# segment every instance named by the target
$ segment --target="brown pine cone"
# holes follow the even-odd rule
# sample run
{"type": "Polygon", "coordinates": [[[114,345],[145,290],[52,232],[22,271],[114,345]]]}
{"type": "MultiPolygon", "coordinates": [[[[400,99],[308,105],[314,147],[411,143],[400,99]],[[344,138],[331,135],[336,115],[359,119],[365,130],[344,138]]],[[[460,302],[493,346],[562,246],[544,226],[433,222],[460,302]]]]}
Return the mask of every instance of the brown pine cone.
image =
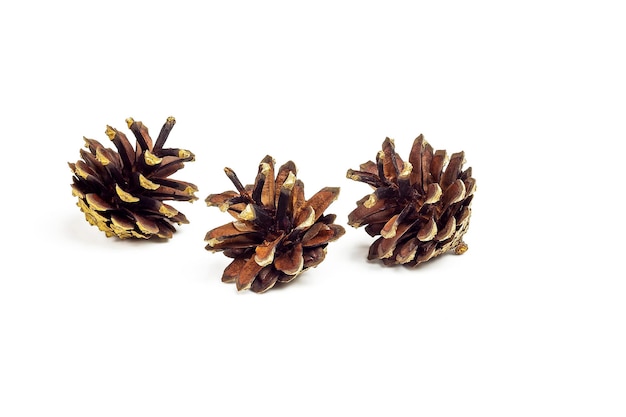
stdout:
{"type": "Polygon", "coordinates": [[[170,200],[193,201],[198,198],[193,194],[199,189],[191,183],[168,178],[184,166],[184,162],[193,161],[195,157],[191,152],[183,149],[163,148],[166,140],[175,123],[175,118],[169,117],[161,130],[155,144],[148,133],[148,129],[141,123],[130,118],[126,120],[137,141],[134,149],[124,134],[108,125],[105,133],[116,147],[118,152],[104,146],[96,140],[84,138],[86,150],[80,149],[82,160],[68,164],[74,174],[72,188],[73,195],[78,197],[78,205],[90,224],[96,226],[109,237],[114,236],[121,238],[149,238],[155,236],[162,238],[171,238],[175,230],[173,224],[189,223],[184,215],[163,201],[170,200]]]}
{"type": "Polygon", "coordinates": [[[341,237],[345,232],[342,226],[334,224],[335,214],[322,214],[338,196],[339,188],[325,187],[306,201],[304,194],[304,184],[296,178],[296,165],[290,161],[281,166],[275,174],[275,162],[271,156],[266,156],[261,162],[254,184],[244,187],[232,169],[225,168],[226,174],[238,190],[209,195],[206,199],[207,205],[217,207],[231,214],[236,220],[209,231],[204,239],[208,242],[206,249],[213,252],[223,252],[226,256],[234,259],[225,270],[222,277],[222,282],[236,282],[238,290],[250,289],[261,294],[273,287],[277,282],[286,283],[291,281],[307,269],[317,266],[324,260],[328,243],[341,237]]]}
{"type": "Polygon", "coordinates": [[[381,259],[386,265],[403,264],[415,266],[452,249],[457,254],[463,254],[468,248],[462,239],[468,228],[471,211],[470,205],[477,186],[470,167],[463,171],[464,152],[454,153],[448,160],[445,149],[435,151],[420,135],[414,142],[407,161],[403,161],[395,151],[394,142],[387,137],[375,162],[369,161],[361,165],[359,170],[348,170],[347,177],[370,185],[375,191],[357,202],[357,208],[348,215],[349,224],[354,227],[366,226],[365,230],[371,236],[380,236],[370,247],[368,259],[381,259]]]}

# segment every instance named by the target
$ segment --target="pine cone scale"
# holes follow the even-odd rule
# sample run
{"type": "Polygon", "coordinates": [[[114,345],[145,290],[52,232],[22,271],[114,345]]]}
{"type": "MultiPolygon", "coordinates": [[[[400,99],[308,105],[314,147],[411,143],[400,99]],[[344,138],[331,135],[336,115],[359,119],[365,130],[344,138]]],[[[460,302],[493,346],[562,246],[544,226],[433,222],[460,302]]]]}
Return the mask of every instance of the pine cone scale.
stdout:
{"type": "Polygon", "coordinates": [[[403,168],[401,161],[395,152],[393,142],[390,138],[386,138],[382,147],[384,153],[380,156],[382,160],[384,177],[388,182],[392,182],[397,180],[398,176],[403,168]]]}
{"type": "Polygon", "coordinates": [[[296,166],[292,161],[288,161],[288,162],[282,165],[279,169],[276,175],[275,186],[275,200],[277,200],[282,189],[282,186],[289,176],[290,173],[296,173],[296,166]]]}
{"type": "Polygon", "coordinates": [[[239,272],[236,278],[236,286],[239,291],[249,289],[253,281],[256,277],[263,267],[255,261],[254,256],[251,256],[245,263],[239,272]]]}
{"type": "Polygon", "coordinates": [[[323,225],[321,229],[315,235],[303,236],[301,240],[303,247],[307,248],[311,247],[315,247],[329,243],[338,239],[345,234],[345,230],[341,227],[333,224],[331,225],[327,225],[322,223],[323,225]]]}
{"type": "Polygon", "coordinates": [[[311,268],[315,267],[321,263],[325,258],[326,254],[326,250],[325,246],[318,246],[311,248],[305,248],[303,255],[304,263],[303,269],[305,270],[311,268]]]}
{"type": "Polygon", "coordinates": [[[222,281],[230,283],[231,282],[235,282],[237,277],[244,266],[248,260],[247,258],[237,257],[226,267],[223,273],[222,277],[222,281]]]}
{"type": "Polygon", "coordinates": [[[433,182],[439,183],[442,172],[447,159],[447,154],[445,150],[437,150],[434,154],[432,159],[430,172],[433,182]]]}
{"type": "MultiPolygon", "coordinates": [[[[354,227],[358,227],[362,224],[369,223],[374,223],[376,222],[371,220],[371,217],[382,212],[395,212],[395,207],[389,207],[389,201],[386,199],[378,199],[375,194],[373,194],[364,197],[357,202],[357,207],[348,216],[348,224],[354,227]]],[[[386,220],[388,217],[385,213],[382,217],[386,220]]]]}
{"type": "Polygon", "coordinates": [[[126,120],[129,129],[132,131],[137,140],[137,145],[136,153],[140,153],[140,148],[145,151],[153,148],[152,138],[148,135],[148,131],[141,121],[134,121],[131,117],[126,120]]]}
{"type": "Polygon", "coordinates": [[[317,221],[321,216],[326,209],[337,199],[339,192],[339,188],[335,187],[326,187],[316,193],[305,203],[305,207],[311,207],[314,211],[315,215],[314,220],[317,221]]]}
{"type": "Polygon", "coordinates": [[[130,172],[135,161],[136,151],[135,151],[125,135],[108,125],[105,132],[111,140],[117,149],[122,163],[122,169],[127,176],[130,172]]]}
{"type": "Polygon", "coordinates": [[[464,152],[459,152],[457,153],[453,153],[446,167],[441,180],[441,187],[444,189],[452,184],[460,176],[461,172],[461,167],[463,163],[464,157],[464,152]]]}
{"type": "Polygon", "coordinates": [[[261,293],[265,292],[273,287],[277,283],[279,279],[282,275],[281,272],[274,269],[270,267],[264,267],[259,273],[256,279],[254,279],[250,288],[253,292],[261,293]]]}
{"type": "Polygon", "coordinates": [[[251,233],[256,229],[248,230],[242,230],[236,226],[236,222],[231,222],[218,227],[208,232],[205,236],[205,241],[211,242],[212,241],[216,242],[220,242],[230,238],[233,238],[251,233]]]}
{"type": "Polygon", "coordinates": [[[253,248],[260,244],[259,240],[260,238],[260,234],[249,234],[248,233],[228,238],[220,239],[215,239],[209,240],[206,249],[211,251],[215,251],[229,249],[246,249],[253,248]]]}
{"type": "Polygon", "coordinates": [[[422,134],[415,139],[409,154],[409,161],[412,165],[413,169],[410,176],[410,181],[411,185],[415,186],[418,191],[424,191],[423,184],[423,173],[422,171],[424,150],[422,149],[424,145],[423,136],[422,134]]]}
{"type": "Polygon", "coordinates": [[[276,248],[282,241],[284,237],[284,231],[276,239],[269,241],[266,240],[255,248],[255,261],[261,266],[265,266],[269,265],[274,261],[274,257],[276,248]]]}
{"type": "Polygon", "coordinates": [[[398,210],[396,206],[386,207],[385,209],[372,212],[365,215],[361,217],[356,214],[352,215],[349,224],[354,227],[359,227],[365,224],[374,224],[381,223],[381,229],[387,221],[388,221],[389,217],[394,215],[398,210]]]}
{"type": "Polygon", "coordinates": [[[303,247],[301,243],[297,243],[289,249],[283,252],[275,259],[274,264],[275,268],[287,275],[297,275],[302,271],[304,266],[303,247]]]}

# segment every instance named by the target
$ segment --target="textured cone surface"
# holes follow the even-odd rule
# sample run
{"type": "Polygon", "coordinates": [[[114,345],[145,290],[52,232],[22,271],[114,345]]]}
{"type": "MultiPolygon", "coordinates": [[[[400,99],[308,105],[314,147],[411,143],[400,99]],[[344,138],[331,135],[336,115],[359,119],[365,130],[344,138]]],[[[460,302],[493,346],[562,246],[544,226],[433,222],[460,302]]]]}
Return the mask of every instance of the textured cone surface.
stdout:
{"type": "Polygon", "coordinates": [[[393,140],[386,138],[375,162],[370,160],[360,165],[360,170],[348,170],[347,177],[371,186],[375,191],[357,202],[357,207],[348,215],[348,223],[354,227],[366,226],[365,231],[372,236],[379,236],[369,249],[368,260],[379,259],[387,265],[402,264],[416,266],[448,251],[462,254],[468,249],[462,237],[468,230],[471,211],[471,203],[477,186],[470,168],[463,170],[464,152],[453,153],[448,159],[445,149],[434,151],[421,134],[414,142],[407,161],[403,160],[396,152],[393,140]]]}
{"type": "Polygon", "coordinates": [[[175,121],[171,116],[163,126],[156,141],[152,140],[147,129],[141,122],[127,119],[128,126],[136,138],[136,146],[132,146],[125,134],[108,125],[105,132],[117,150],[105,147],[96,140],[84,138],[86,150],[81,149],[80,154],[82,159],[69,165],[74,175],[72,187],[73,193],[78,199],[78,205],[89,223],[97,227],[109,237],[149,239],[154,236],[162,238],[170,238],[176,230],[174,224],[188,223],[186,217],[164,201],[172,200],[192,202],[198,198],[193,194],[198,190],[196,186],[190,183],[169,178],[173,174],[184,166],[184,162],[193,161],[195,156],[185,149],[163,148],[175,121]]]}
{"type": "Polygon", "coordinates": [[[337,239],[345,233],[344,227],[334,224],[335,214],[322,214],[338,196],[339,188],[326,187],[317,192],[307,200],[304,196],[304,185],[296,176],[296,165],[290,161],[284,164],[276,172],[274,159],[268,155],[261,161],[255,183],[244,187],[232,169],[225,168],[226,174],[238,190],[209,195],[206,199],[207,205],[217,207],[233,216],[235,220],[211,230],[206,234],[207,251],[220,252],[233,259],[223,273],[222,282],[235,282],[238,290],[249,289],[260,294],[272,288],[277,284],[290,282],[306,270],[317,266],[324,260],[328,243],[337,239]]]}

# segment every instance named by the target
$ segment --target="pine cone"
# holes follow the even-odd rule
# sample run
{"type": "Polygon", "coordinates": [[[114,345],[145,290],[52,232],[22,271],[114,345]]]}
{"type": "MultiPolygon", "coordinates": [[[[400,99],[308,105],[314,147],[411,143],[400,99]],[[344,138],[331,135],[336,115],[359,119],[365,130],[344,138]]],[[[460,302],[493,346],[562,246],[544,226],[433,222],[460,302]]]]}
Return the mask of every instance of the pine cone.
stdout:
{"type": "Polygon", "coordinates": [[[361,165],[359,171],[348,170],[347,177],[370,185],[375,191],[357,202],[357,208],[348,215],[349,224],[354,227],[367,226],[365,230],[371,236],[381,235],[370,247],[368,259],[381,259],[386,265],[403,264],[414,266],[453,249],[456,254],[463,254],[468,248],[462,239],[468,228],[471,211],[470,207],[476,187],[471,168],[462,171],[464,152],[453,153],[446,166],[447,155],[445,150],[438,150],[433,153],[433,149],[420,134],[413,144],[408,161],[403,161],[395,151],[394,142],[388,138],[383,142],[382,149],[377,156],[376,163],[369,161],[361,165]]]}
{"type": "Polygon", "coordinates": [[[96,226],[109,237],[114,236],[121,238],[148,238],[155,236],[162,238],[171,238],[175,229],[172,224],[189,223],[184,215],[162,201],[170,200],[195,201],[197,187],[190,183],[167,178],[183,167],[185,162],[194,160],[194,155],[189,151],[182,149],[162,148],[175,122],[174,117],[169,117],[163,126],[155,144],[148,133],[148,129],[141,123],[130,118],[126,120],[129,128],[136,137],[137,142],[135,150],[124,134],[108,125],[105,132],[119,152],[106,148],[96,140],[84,138],[86,150],[80,149],[82,160],[68,164],[74,174],[72,187],[73,193],[78,199],[78,205],[90,224],[96,226]]]}
{"type": "Polygon", "coordinates": [[[285,283],[291,281],[304,271],[321,263],[324,259],[328,243],[337,239],[345,233],[344,228],[333,223],[337,216],[323,213],[338,196],[339,188],[325,187],[306,201],[304,194],[304,184],[296,178],[296,166],[291,160],[280,167],[275,177],[275,162],[271,156],[267,156],[261,161],[254,185],[244,187],[232,169],[225,168],[226,174],[238,190],[209,195],[206,199],[207,205],[218,207],[223,211],[228,211],[236,220],[209,231],[205,238],[207,251],[222,252],[227,256],[234,259],[225,270],[222,277],[222,282],[236,282],[238,290],[250,289],[255,292],[261,293],[270,289],[278,282],[285,283]]]}

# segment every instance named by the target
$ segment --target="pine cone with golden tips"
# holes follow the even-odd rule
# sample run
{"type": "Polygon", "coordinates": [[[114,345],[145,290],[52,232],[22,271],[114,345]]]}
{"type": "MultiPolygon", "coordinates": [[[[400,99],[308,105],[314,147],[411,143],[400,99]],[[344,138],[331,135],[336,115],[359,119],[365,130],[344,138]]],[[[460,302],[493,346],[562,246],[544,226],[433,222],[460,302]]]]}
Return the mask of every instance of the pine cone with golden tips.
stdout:
{"type": "Polygon", "coordinates": [[[414,142],[407,161],[403,161],[396,152],[393,140],[386,138],[375,162],[369,161],[360,165],[360,170],[348,170],[347,177],[370,185],[375,191],[357,202],[357,208],[349,214],[348,223],[354,227],[366,226],[365,230],[371,236],[380,236],[369,248],[368,260],[380,259],[387,265],[401,264],[415,266],[450,250],[460,255],[468,249],[462,236],[467,232],[471,213],[471,203],[477,186],[470,167],[462,171],[464,152],[453,153],[449,159],[445,150],[434,151],[421,134],[414,142]]]}
{"type": "Polygon", "coordinates": [[[154,143],[143,123],[130,118],[126,120],[129,128],[137,139],[134,149],[125,134],[108,125],[105,132],[118,151],[105,147],[96,140],[84,138],[86,150],[80,149],[81,160],[68,164],[74,174],[72,188],[73,195],[78,197],[78,205],[89,223],[97,227],[109,237],[149,239],[154,236],[161,238],[171,238],[175,230],[173,224],[188,223],[186,216],[164,202],[168,200],[193,201],[198,198],[193,194],[199,189],[191,183],[168,178],[183,167],[184,163],[195,159],[194,155],[188,150],[163,147],[175,123],[174,117],[169,117],[154,143]]]}
{"type": "Polygon", "coordinates": [[[342,226],[334,224],[335,214],[322,214],[338,196],[339,188],[325,187],[306,201],[303,182],[296,178],[296,165],[290,161],[284,164],[275,173],[275,162],[271,156],[267,156],[261,161],[254,184],[244,187],[232,169],[225,168],[226,174],[238,190],[209,195],[206,199],[207,205],[218,207],[232,215],[236,220],[211,230],[206,235],[207,251],[222,252],[233,260],[226,268],[222,277],[222,282],[236,282],[238,290],[250,289],[254,292],[262,293],[273,287],[278,282],[287,284],[307,269],[317,266],[324,260],[328,243],[341,237],[345,232],[342,226]]]}

